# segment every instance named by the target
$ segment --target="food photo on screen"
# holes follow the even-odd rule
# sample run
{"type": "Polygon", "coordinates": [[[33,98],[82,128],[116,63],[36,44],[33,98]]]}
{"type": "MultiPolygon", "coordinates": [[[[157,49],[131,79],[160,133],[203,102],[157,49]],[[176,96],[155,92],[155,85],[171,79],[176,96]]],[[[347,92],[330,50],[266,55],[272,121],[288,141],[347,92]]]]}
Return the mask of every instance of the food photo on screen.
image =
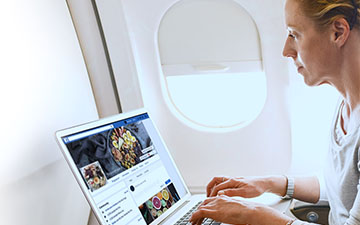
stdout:
{"type": "Polygon", "coordinates": [[[109,132],[109,149],[111,149],[111,152],[116,163],[126,169],[128,169],[154,155],[155,151],[152,146],[152,142],[142,122],[139,122],[115,128],[109,132]]]}
{"type": "Polygon", "coordinates": [[[156,151],[143,123],[140,121],[135,123],[129,124],[99,133],[74,141],[67,143],[66,145],[75,163],[79,169],[96,162],[100,164],[103,171],[108,180],[134,166],[141,162],[146,160],[156,154],[156,151]]]}
{"type": "Polygon", "coordinates": [[[172,183],[169,186],[163,189],[155,195],[148,199],[146,202],[139,206],[139,209],[143,217],[147,224],[149,224],[153,221],[159,217],[164,213],[174,204],[179,200],[178,195],[172,183]]]}

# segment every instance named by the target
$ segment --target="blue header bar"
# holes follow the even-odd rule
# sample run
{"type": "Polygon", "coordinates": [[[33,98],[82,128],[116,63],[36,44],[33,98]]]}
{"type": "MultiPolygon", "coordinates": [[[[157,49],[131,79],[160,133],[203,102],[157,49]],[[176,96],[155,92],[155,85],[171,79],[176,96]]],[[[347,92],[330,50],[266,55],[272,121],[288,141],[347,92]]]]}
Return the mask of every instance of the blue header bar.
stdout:
{"type": "Polygon", "coordinates": [[[63,138],[64,143],[67,144],[71,142],[79,140],[93,135],[107,131],[113,129],[131,124],[145,119],[149,118],[148,114],[146,113],[145,113],[140,115],[129,118],[115,122],[113,123],[98,127],[78,133],[68,136],[63,138]]]}

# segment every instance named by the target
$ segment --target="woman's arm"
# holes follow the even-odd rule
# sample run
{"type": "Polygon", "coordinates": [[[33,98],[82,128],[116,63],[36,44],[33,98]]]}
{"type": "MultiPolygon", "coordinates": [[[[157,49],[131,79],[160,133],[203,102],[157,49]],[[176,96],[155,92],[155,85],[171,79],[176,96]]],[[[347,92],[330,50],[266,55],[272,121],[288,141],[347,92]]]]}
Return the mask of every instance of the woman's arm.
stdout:
{"type": "MultiPolygon", "coordinates": [[[[320,197],[320,185],[317,177],[316,176],[313,176],[309,177],[295,177],[294,180],[294,185],[295,183],[293,198],[303,201],[307,202],[314,203],[318,202],[320,197]]],[[[287,178],[284,176],[271,176],[264,179],[268,180],[266,181],[268,189],[267,192],[270,192],[276,194],[280,196],[285,196],[286,192],[287,184],[287,178]]]]}
{"type": "MultiPolygon", "coordinates": [[[[259,204],[246,202],[241,200],[232,198],[227,196],[255,197],[265,192],[270,192],[281,196],[285,196],[287,187],[287,178],[284,176],[268,176],[266,177],[228,178],[229,177],[216,177],[207,185],[207,195],[211,196],[203,202],[198,209],[192,216],[190,220],[193,224],[200,224],[204,218],[211,218],[217,221],[232,224],[245,224],[268,225],[284,225],[292,221],[291,218],[276,210],[267,206],[259,204]]],[[[296,177],[294,180],[295,185],[293,197],[303,201],[312,202],[318,202],[320,194],[320,187],[318,179],[315,177],[296,177]]],[[[303,225],[308,223],[300,221],[295,221],[294,224],[303,225]]]]}
{"type": "MultiPolygon", "coordinates": [[[[207,196],[210,197],[218,195],[237,196],[248,198],[259,196],[265,192],[268,192],[276,194],[280,196],[285,196],[287,188],[287,177],[279,175],[281,176],[253,177],[244,177],[236,178],[220,177],[216,177],[208,184],[207,189],[207,196]]],[[[318,202],[320,195],[320,185],[318,180],[316,176],[310,177],[296,177],[294,180],[295,185],[293,197],[297,199],[302,201],[314,203],[318,202]]]]}

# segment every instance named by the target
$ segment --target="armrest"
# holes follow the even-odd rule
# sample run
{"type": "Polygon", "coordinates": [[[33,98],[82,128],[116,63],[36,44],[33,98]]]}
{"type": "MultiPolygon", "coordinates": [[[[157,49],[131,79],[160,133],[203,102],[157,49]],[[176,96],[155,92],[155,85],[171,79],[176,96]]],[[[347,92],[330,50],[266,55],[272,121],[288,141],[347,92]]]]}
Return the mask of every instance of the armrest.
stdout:
{"type": "Polygon", "coordinates": [[[297,218],[304,221],[316,223],[321,224],[328,225],[328,218],[330,207],[327,201],[320,201],[316,204],[308,203],[296,200],[293,200],[293,202],[290,208],[291,213],[297,218]]]}

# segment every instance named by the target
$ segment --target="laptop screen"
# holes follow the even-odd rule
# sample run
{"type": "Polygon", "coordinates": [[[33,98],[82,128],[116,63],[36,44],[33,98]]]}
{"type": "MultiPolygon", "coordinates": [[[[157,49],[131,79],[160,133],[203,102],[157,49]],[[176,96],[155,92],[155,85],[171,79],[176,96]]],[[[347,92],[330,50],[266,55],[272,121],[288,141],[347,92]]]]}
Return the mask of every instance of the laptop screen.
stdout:
{"type": "Polygon", "coordinates": [[[98,213],[98,218],[103,220],[103,224],[150,224],[175,205],[183,197],[188,193],[161,138],[147,113],[143,113],[135,116],[62,137],[62,140],[79,172],[98,213]]]}

